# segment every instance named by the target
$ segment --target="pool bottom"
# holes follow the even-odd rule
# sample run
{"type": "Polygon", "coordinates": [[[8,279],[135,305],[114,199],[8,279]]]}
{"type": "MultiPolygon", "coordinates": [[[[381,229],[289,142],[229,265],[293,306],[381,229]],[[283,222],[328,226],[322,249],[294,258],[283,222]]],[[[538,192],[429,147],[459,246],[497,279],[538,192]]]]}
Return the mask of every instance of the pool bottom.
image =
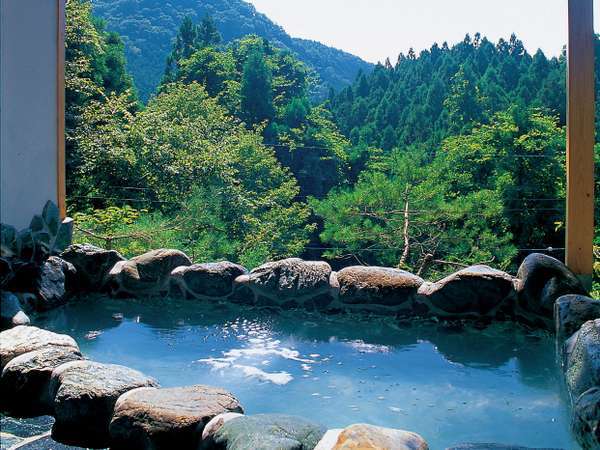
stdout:
{"type": "Polygon", "coordinates": [[[240,400],[248,414],[272,412],[300,415],[322,423],[330,428],[344,427],[352,423],[367,423],[417,432],[425,438],[432,449],[441,449],[464,442],[493,442],[534,447],[578,448],[569,431],[569,410],[562,388],[561,375],[555,362],[553,338],[545,333],[528,331],[512,323],[493,324],[484,329],[438,324],[399,324],[393,320],[352,316],[324,316],[298,311],[282,313],[190,301],[157,300],[133,301],[97,297],[80,301],[38,317],[35,325],[74,336],[86,356],[96,361],[122,364],[139,370],[158,379],[162,386],[205,384],[220,386],[233,392],[240,400]]]}

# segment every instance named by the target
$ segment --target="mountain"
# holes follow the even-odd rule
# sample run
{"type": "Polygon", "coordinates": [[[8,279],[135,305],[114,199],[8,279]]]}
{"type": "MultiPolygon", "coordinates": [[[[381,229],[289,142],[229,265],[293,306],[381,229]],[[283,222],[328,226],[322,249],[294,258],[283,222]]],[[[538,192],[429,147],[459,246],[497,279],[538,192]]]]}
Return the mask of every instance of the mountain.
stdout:
{"type": "Polygon", "coordinates": [[[329,88],[339,89],[352,83],[360,71],[370,72],[372,65],[349,53],[324,45],[319,42],[292,37],[265,15],[257,12],[253,5],[242,0],[92,0],[95,14],[105,20],[109,30],[118,32],[124,40],[129,69],[133,76],[141,98],[145,100],[152,94],[162,78],[166,58],[171,49],[172,41],[183,18],[187,15],[197,22],[208,13],[213,17],[224,41],[228,42],[249,34],[255,34],[265,38],[282,48],[290,50],[320,76],[319,95],[323,96],[329,88]]]}

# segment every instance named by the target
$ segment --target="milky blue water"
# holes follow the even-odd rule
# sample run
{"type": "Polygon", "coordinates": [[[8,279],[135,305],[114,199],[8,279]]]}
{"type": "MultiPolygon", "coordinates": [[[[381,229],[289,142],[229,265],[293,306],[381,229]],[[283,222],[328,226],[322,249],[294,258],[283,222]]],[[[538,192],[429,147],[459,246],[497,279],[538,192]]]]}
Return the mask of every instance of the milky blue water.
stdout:
{"type": "Polygon", "coordinates": [[[401,325],[392,320],[339,316],[322,316],[293,310],[286,314],[190,301],[137,301],[97,298],[80,301],[37,318],[36,325],[73,335],[86,356],[97,361],[127,365],[154,377],[164,386],[207,384],[227,388],[239,398],[247,413],[280,412],[308,417],[331,428],[362,422],[414,431],[422,435],[434,450],[464,442],[490,442],[541,447],[578,448],[570,434],[568,407],[555,361],[553,338],[546,334],[529,332],[511,323],[493,325],[483,329],[449,327],[439,324],[401,325]]]}

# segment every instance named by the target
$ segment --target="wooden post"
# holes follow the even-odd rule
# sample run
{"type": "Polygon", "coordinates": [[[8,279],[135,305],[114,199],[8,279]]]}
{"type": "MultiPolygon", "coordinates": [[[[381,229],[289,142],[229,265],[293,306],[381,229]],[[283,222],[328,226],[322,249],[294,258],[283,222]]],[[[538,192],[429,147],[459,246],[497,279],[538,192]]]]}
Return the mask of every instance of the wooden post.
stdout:
{"type": "Polygon", "coordinates": [[[595,130],[594,49],[593,9],[593,0],[568,0],[568,79],[567,94],[568,98],[567,129],[567,197],[566,220],[566,265],[583,280],[586,285],[591,286],[593,263],[594,211],[594,152],[595,130]]]}
{"type": "Polygon", "coordinates": [[[65,0],[56,0],[57,8],[57,107],[57,204],[62,218],[66,218],[66,170],[65,147],[65,0]]]}

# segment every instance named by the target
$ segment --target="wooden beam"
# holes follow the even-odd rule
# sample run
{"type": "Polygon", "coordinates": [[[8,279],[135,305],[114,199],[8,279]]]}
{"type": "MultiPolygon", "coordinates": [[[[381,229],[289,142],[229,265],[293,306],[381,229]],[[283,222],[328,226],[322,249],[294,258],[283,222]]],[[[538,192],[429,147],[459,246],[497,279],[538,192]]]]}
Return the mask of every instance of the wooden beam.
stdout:
{"type": "Polygon", "coordinates": [[[65,0],[56,0],[57,8],[57,74],[57,143],[57,201],[62,219],[66,217],[66,170],[65,147],[65,0]]]}
{"type": "Polygon", "coordinates": [[[568,73],[567,154],[566,264],[575,273],[591,284],[593,263],[594,207],[594,158],[595,124],[594,53],[593,0],[568,0],[568,73]]]}

